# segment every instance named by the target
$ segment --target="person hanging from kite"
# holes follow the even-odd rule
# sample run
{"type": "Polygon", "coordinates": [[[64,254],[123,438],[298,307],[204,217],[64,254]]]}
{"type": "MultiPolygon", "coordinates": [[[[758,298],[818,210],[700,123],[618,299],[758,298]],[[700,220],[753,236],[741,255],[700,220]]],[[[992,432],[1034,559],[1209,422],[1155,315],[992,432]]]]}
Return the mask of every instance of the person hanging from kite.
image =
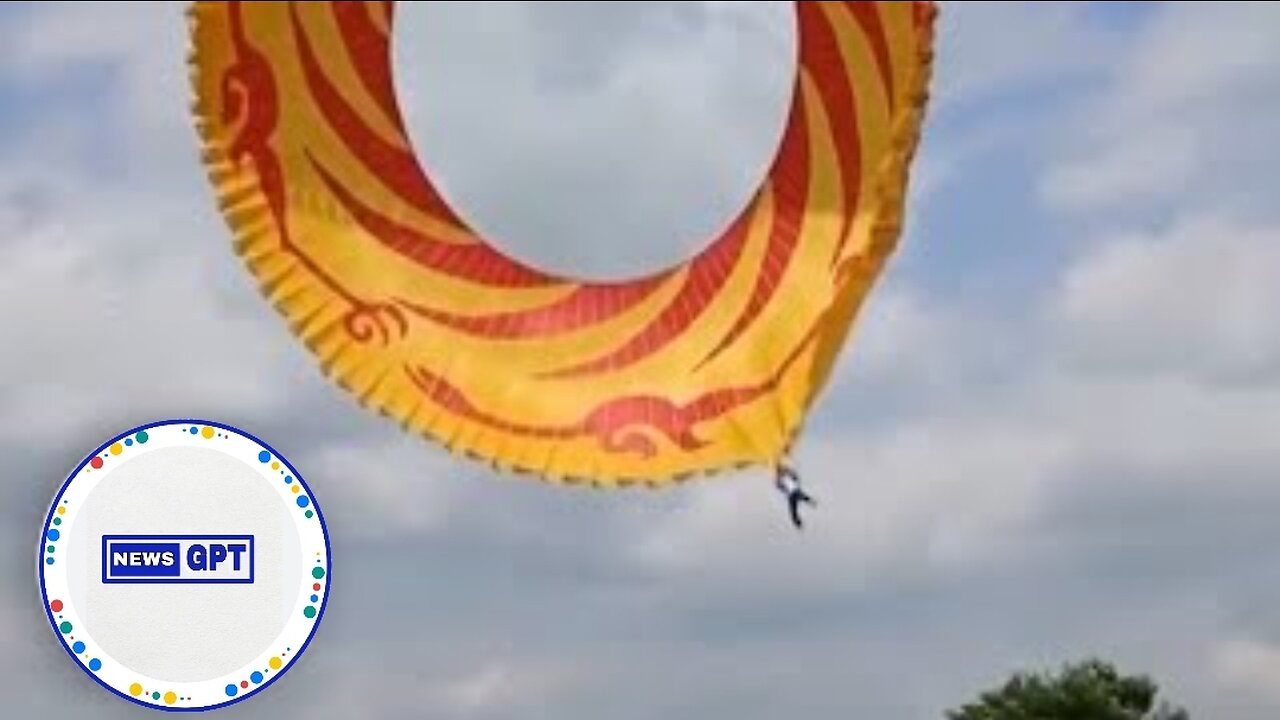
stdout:
{"type": "Polygon", "coordinates": [[[799,475],[787,465],[779,464],[775,471],[775,486],[785,497],[792,522],[796,529],[803,529],[803,519],[801,515],[801,506],[805,504],[816,507],[816,501],[803,489],[799,475]]]}

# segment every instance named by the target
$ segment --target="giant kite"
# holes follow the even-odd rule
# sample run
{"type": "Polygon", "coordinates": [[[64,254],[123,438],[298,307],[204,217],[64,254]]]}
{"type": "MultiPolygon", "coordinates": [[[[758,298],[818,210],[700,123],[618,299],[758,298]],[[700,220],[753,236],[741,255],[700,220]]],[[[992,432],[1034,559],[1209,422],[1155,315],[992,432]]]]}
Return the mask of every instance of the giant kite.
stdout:
{"type": "Polygon", "coordinates": [[[616,282],[592,282],[548,273],[503,255],[452,209],[408,139],[391,77],[394,2],[196,2],[191,11],[193,109],[208,176],[247,269],[326,373],[365,406],[458,453],[547,480],[607,487],[661,486],[715,471],[761,465],[784,471],[787,454],[824,386],[859,312],[893,254],[902,231],[909,172],[920,137],[933,60],[933,2],[795,1],[798,59],[787,123],[767,176],[735,219],[688,261],[655,274],[616,282]]]}

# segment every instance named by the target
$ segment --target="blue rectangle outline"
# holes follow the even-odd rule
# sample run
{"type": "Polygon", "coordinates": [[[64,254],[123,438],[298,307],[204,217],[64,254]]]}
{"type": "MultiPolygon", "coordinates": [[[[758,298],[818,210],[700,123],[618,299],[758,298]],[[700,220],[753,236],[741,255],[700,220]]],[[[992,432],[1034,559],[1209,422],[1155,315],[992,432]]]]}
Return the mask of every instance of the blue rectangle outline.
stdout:
{"type": "Polygon", "coordinates": [[[255,561],[254,536],[250,535],[102,535],[101,578],[103,584],[239,584],[253,584],[255,577],[255,561]],[[198,579],[192,578],[184,579],[108,578],[108,548],[109,541],[126,540],[134,541],[141,540],[174,541],[209,540],[219,541],[236,540],[247,540],[249,544],[250,566],[248,579],[198,579]]]}

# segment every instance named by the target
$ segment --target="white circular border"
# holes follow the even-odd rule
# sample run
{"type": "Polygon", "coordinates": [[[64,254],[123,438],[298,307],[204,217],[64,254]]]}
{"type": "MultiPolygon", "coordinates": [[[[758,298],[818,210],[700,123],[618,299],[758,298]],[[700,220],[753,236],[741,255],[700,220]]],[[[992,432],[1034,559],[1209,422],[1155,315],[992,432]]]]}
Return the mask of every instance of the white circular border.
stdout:
{"type": "Polygon", "coordinates": [[[61,486],[43,523],[38,546],[37,571],[43,607],[57,639],[79,668],[112,693],[141,706],[171,712],[198,712],[224,707],[251,698],[285,674],[311,642],[323,616],[331,584],[331,549],[322,511],[300,473],[270,446],[242,430],[220,423],[203,420],[165,420],[134,428],[109,440],[82,461],[61,486]],[[172,683],[143,675],[117,664],[96,646],[91,633],[81,625],[80,618],[68,597],[66,538],[75,529],[77,509],[98,484],[109,477],[114,463],[169,447],[213,447],[254,467],[289,507],[302,549],[304,574],[299,577],[298,603],[285,627],[267,654],[231,674],[203,682],[172,683]],[[56,599],[62,603],[62,611],[54,612],[50,606],[56,599]],[[72,649],[75,643],[84,643],[85,651],[78,654],[72,649]],[[95,458],[102,458],[101,469],[91,467],[95,458]],[[137,684],[144,691],[135,696],[130,689],[137,684]],[[63,633],[60,624],[71,623],[71,631],[63,633]],[[315,567],[323,571],[321,579],[313,576],[315,567]],[[273,659],[280,660],[280,668],[271,669],[273,659]],[[309,606],[316,612],[309,618],[305,612],[309,606]],[[298,505],[299,498],[307,498],[305,507],[298,505]],[[265,462],[260,460],[261,452],[270,455],[265,462]],[[146,441],[138,441],[139,434],[146,432],[146,441]],[[206,429],[212,429],[213,438],[206,438],[206,429]],[[318,602],[310,602],[311,595],[318,595],[318,602]],[[313,589],[315,583],[321,584],[320,592],[313,589]],[[183,698],[169,703],[169,697],[183,698]],[[251,680],[256,672],[260,682],[251,680]],[[119,453],[111,451],[119,443],[119,453]]]}

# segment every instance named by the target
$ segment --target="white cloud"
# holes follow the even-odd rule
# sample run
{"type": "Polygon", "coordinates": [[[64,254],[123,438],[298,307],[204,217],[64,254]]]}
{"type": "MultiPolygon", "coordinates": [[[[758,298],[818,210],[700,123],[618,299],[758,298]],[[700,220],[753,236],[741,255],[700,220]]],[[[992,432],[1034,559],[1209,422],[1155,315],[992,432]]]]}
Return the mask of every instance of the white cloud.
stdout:
{"type": "Polygon", "coordinates": [[[505,717],[547,707],[571,687],[572,675],[562,667],[505,659],[456,663],[450,668],[432,672],[409,663],[378,664],[350,659],[327,671],[342,679],[308,698],[305,716],[314,718],[397,717],[409,715],[456,720],[505,717]]]}
{"type": "Polygon", "coordinates": [[[1049,205],[1062,210],[1083,210],[1124,207],[1135,202],[1163,200],[1183,194],[1191,178],[1199,168],[1198,157],[1205,149],[1191,130],[1185,127],[1157,125],[1148,131],[1131,135],[1114,147],[1105,147],[1096,156],[1083,158],[1052,168],[1042,184],[1041,191],[1049,205]]]}
{"type": "Polygon", "coordinates": [[[0,222],[6,262],[0,268],[0,326],[11,328],[10,351],[0,355],[0,373],[14,381],[4,386],[0,413],[5,437],[27,439],[102,422],[111,427],[169,416],[243,417],[281,411],[300,386],[318,389],[323,381],[254,289],[231,252],[229,236],[205,187],[189,120],[185,62],[186,26],[183,3],[98,5],[71,3],[24,11],[0,30],[9,60],[0,78],[32,86],[99,67],[111,71],[95,90],[106,100],[100,106],[21,125],[0,172],[0,222]]]}
{"type": "Polygon", "coordinates": [[[6,45],[5,63],[0,63],[0,77],[37,87],[59,77],[73,77],[87,69],[106,71],[110,80],[94,90],[105,94],[110,102],[66,123],[90,142],[109,144],[114,152],[131,152],[146,155],[147,173],[130,174],[129,181],[163,187],[156,175],[158,154],[181,160],[193,169],[192,177],[200,180],[189,113],[191,94],[188,83],[186,2],[119,2],[108,5],[86,2],[66,2],[23,13],[0,29],[0,38],[6,45]],[[125,133],[112,132],[109,142],[103,137],[115,112],[119,114],[125,133]]]}
{"type": "Polygon", "coordinates": [[[907,274],[891,269],[886,283],[875,290],[865,303],[834,372],[833,382],[824,395],[839,398],[835,401],[821,400],[824,405],[884,390],[901,394],[928,395],[930,404],[944,406],[955,397],[959,382],[1013,363],[1008,318],[999,316],[989,308],[969,307],[920,290],[911,283],[907,274]]]}
{"type": "Polygon", "coordinates": [[[563,685],[563,679],[550,670],[531,667],[517,667],[507,661],[497,661],[471,672],[440,683],[432,694],[437,696],[445,706],[465,715],[504,709],[508,711],[543,704],[563,685]]]}
{"type": "Polygon", "coordinates": [[[1267,204],[1262,197],[1280,152],[1275,145],[1272,120],[1280,110],[1280,48],[1269,29],[1280,23],[1280,14],[1274,4],[1245,2],[1211,6],[1207,3],[1166,3],[1153,8],[1151,21],[1142,25],[1117,62],[1106,91],[1072,110],[1073,122],[1058,142],[1054,164],[1040,181],[1040,195],[1051,208],[1078,213],[1105,211],[1123,213],[1156,206],[1171,209],[1226,207],[1244,203],[1267,204]]]}
{"type": "Polygon", "coordinates": [[[1069,355],[1089,365],[1152,372],[1187,372],[1199,377],[1240,378],[1280,371],[1280,328],[1274,321],[1273,308],[1280,307],[1280,285],[1275,279],[1280,269],[1280,226],[1248,223],[1210,215],[1191,217],[1160,233],[1122,235],[1099,244],[1066,272],[1061,293],[1055,302],[1052,319],[1062,323],[1069,355]]]}
{"type": "Polygon", "coordinates": [[[461,213],[502,248],[536,265],[569,275],[617,278],[663,269],[698,252],[747,204],[776,152],[789,105],[794,64],[794,23],[788,3],[619,3],[604,10],[590,4],[537,2],[492,4],[451,2],[411,4],[397,11],[396,73],[411,138],[461,213]]]}
{"type": "Polygon", "coordinates": [[[734,593],[751,586],[757,595],[766,587],[793,599],[912,583],[976,569],[995,561],[1017,559],[1023,550],[1009,540],[1021,535],[1040,507],[1041,494],[1066,459],[1067,439],[1048,428],[1020,421],[988,406],[972,415],[913,420],[860,437],[809,443],[798,463],[820,505],[809,513],[809,528],[799,538],[789,531],[784,504],[765,477],[710,483],[696,491],[685,506],[647,533],[637,555],[646,565],[734,593]]]}
{"type": "Polygon", "coordinates": [[[916,295],[887,286],[868,299],[850,344],[849,360],[837,365],[835,389],[852,382],[871,382],[888,378],[919,377],[939,359],[939,352],[956,339],[957,324],[947,322],[942,309],[932,306],[916,295]]]}
{"type": "Polygon", "coordinates": [[[308,477],[311,483],[322,483],[327,514],[349,540],[378,539],[426,534],[443,529],[458,505],[458,494],[463,491],[457,478],[456,459],[417,437],[400,433],[385,423],[379,423],[380,432],[368,439],[326,445],[307,459],[313,470],[308,477]]]}
{"type": "Polygon", "coordinates": [[[11,351],[0,355],[0,373],[14,382],[5,385],[0,413],[4,434],[31,437],[74,427],[90,418],[122,422],[172,416],[192,416],[201,412],[238,414],[279,409],[290,395],[289,379],[308,380],[302,373],[302,352],[286,342],[284,330],[264,314],[240,309],[250,304],[228,300],[211,268],[223,264],[209,252],[193,251],[167,239],[168,233],[143,226],[133,233],[110,222],[100,224],[71,208],[60,218],[43,218],[30,227],[6,238],[6,261],[0,268],[0,326],[16,329],[9,339],[11,351]],[[147,238],[150,249],[142,251],[139,237],[147,238]],[[133,272],[140,262],[149,269],[146,273],[133,272]]]}
{"type": "Polygon", "coordinates": [[[1048,81],[1061,82],[1094,72],[1104,65],[1116,46],[1118,36],[1088,22],[1088,7],[1082,3],[965,2],[942,2],[938,37],[937,96],[940,104],[989,102],[1048,81]]]}
{"type": "Polygon", "coordinates": [[[1260,90],[1274,92],[1280,88],[1280,76],[1275,72],[1280,64],[1280,50],[1275,42],[1274,28],[1280,24],[1280,8],[1268,2],[1239,2],[1220,5],[1205,3],[1168,3],[1163,5],[1133,43],[1133,54],[1123,71],[1122,84],[1112,98],[1123,114],[1150,119],[1157,113],[1201,112],[1215,114],[1236,109],[1222,106],[1223,97],[1245,99],[1260,90]]]}
{"type": "Polygon", "coordinates": [[[1215,678],[1225,686],[1249,693],[1264,701],[1273,709],[1280,709],[1280,647],[1250,640],[1236,640],[1222,643],[1213,654],[1212,667],[1215,678]]]}

